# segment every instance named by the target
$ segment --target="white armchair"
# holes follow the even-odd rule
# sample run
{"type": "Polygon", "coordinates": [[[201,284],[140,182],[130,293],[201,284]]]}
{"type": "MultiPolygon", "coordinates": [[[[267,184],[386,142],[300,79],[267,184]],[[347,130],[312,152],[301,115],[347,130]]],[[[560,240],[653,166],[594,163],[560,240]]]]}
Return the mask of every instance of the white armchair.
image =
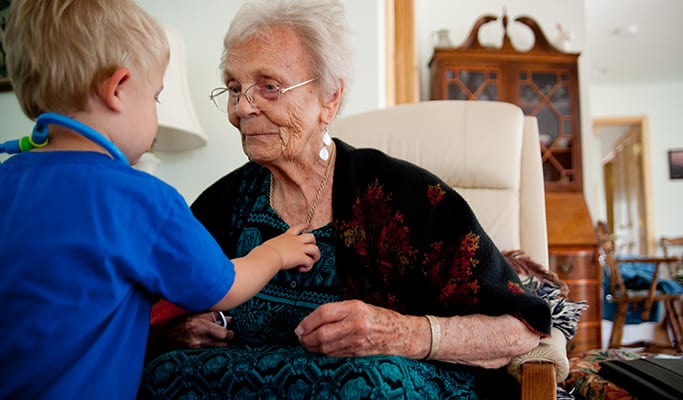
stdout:
{"type": "MultiPolygon", "coordinates": [[[[434,173],[458,191],[467,200],[484,228],[500,250],[521,250],[542,266],[548,266],[548,252],[543,179],[538,137],[538,125],[535,117],[525,117],[517,105],[499,102],[442,100],[401,105],[340,118],[330,125],[330,133],[356,147],[370,147],[379,149],[393,156],[410,161],[434,173]]],[[[544,340],[542,345],[531,353],[513,360],[511,372],[522,379],[522,398],[540,398],[545,400],[555,398],[555,381],[565,379],[568,368],[565,337],[558,331],[554,331],[552,338],[544,340]]]]}

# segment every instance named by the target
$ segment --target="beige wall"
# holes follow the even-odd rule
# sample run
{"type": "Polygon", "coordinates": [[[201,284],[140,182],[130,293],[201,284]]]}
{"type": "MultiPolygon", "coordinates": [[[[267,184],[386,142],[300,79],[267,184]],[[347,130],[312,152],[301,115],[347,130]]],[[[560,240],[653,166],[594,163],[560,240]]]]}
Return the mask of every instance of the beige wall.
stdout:
{"type": "MultiPolygon", "coordinates": [[[[680,212],[683,201],[683,180],[669,180],[668,149],[683,149],[683,128],[681,128],[681,103],[680,94],[683,90],[683,82],[611,86],[592,86],[589,92],[591,99],[593,117],[647,116],[649,122],[650,154],[653,202],[655,239],[665,236],[683,235],[683,212],[680,212]]],[[[597,170],[591,183],[597,187],[601,185],[601,176],[597,170]]],[[[589,138],[588,142],[596,143],[595,138],[589,138]]],[[[596,160],[596,170],[601,165],[596,160]]]]}

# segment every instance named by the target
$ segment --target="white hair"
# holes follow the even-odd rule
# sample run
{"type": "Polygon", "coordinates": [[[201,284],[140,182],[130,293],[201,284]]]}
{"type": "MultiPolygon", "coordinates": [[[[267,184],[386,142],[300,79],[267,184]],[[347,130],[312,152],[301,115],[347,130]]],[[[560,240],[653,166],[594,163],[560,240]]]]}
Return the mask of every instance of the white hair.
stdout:
{"type": "MultiPolygon", "coordinates": [[[[237,12],[224,39],[224,48],[220,65],[221,70],[225,72],[227,56],[234,46],[251,38],[266,35],[271,27],[288,26],[298,33],[312,60],[312,72],[319,80],[322,93],[331,96],[343,83],[345,95],[350,91],[353,72],[353,54],[350,44],[350,31],[347,25],[344,7],[339,0],[255,0],[244,4],[237,12]]],[[[342,97],[340,111],[345,102],[342,97]]]]}

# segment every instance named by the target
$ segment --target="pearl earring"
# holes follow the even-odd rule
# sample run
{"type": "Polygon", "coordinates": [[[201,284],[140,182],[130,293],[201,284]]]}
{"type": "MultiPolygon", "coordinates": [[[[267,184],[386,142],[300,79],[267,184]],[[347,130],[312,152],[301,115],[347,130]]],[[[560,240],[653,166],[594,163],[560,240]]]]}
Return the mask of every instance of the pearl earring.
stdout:
{"type": "Polygon", "coordinates": [[[320,151],[319,156],[322,160],[326,161],[328,160],[330,155],[328,150],[327,147],[328,146],[332,143],[332,140],[329,134],[327,127],[325,127],[322,139],[324,145],[320,151]]]}

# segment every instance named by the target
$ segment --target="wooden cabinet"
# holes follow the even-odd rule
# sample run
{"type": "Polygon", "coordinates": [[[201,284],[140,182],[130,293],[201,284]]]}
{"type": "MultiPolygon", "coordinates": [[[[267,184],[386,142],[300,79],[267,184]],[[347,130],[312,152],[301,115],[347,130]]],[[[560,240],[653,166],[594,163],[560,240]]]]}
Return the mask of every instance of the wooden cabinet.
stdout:
{"type": "Polygon", "coordinates": [[[589,308],[583,312],[580,319],[576,336],[568,345],[568,351],[573,354],[588,350],[602,348],[601,332],[602,310],[602,272],[599,261],[599,253],[592,224],[581,193],[569,192],[564,193],[550,192],[546,194],[547,215],[549,223],[548,228],[549,250],[549,266],[569,287],[569,299],[574,301],[585,300],[589,308]]]}
{"type": "Polygon", "coordinates": [[[569,299],[574,301],[585,300],[589,303],[589,307],[583,313],[580,320],[575,338],[567,344],[569,353],[574,354],[593,349],[601,348],[601,291],[599,270],[595,268],[595,253],[586,248],[555,248],[550,255],[550,268],[570,287],[569,299]]]}
{"type": "Polygon", "coordinates": [[[583,194],[579,100],[578,53],[564,53],[551,45],[536,22],[528,17],[517,17],[514,22],[526,25],[534,34],[534,43],[528,51],[517,51],[507,34],[507,16],[501,17],[504,35],[501,47],[484,46],[479,43],[479,29],[484,25],[499,19],[488,15],[478,19],[469,35],[460,47],[436,47],[430,63],[431,99],[451,99],[505,101],[520,106],[526,115],[536,115],[539,125],[539,147],[542,157],[546,196],[550,268],[569,284],[571,300],[586,300],[589,307],[582,315],[576,337],[569,345],[569,350],[574,353],[595,348],[601,348],[601,322],[602,318],[601,271],[598,258],[597,241],[583,194]]]}
{"type": "Polygon", "coordinates": [[[504,34],[502,47],[498,48],[479,45],[478,38],[479,27],[497,19],[491,16],[484,16],[477,21],[472,31],[462,46],[453,48],[436,48],[430,62],[431,78],[431,99],[489,100],[510,102],[519,105],[526,115],[535,115],[539,123],[539,143],[542,154],[543,167],[546,190],[557,191],[582,191],[578,73],[577,69],[578,53],[566,53],[558,50],[549,43],[534,20],[527,17],[519,17],[514,21],[527,25],[535,35],[534,46],[527,51],[516,51],[507,35],[507,17],[503,16],[504,34]]]}

